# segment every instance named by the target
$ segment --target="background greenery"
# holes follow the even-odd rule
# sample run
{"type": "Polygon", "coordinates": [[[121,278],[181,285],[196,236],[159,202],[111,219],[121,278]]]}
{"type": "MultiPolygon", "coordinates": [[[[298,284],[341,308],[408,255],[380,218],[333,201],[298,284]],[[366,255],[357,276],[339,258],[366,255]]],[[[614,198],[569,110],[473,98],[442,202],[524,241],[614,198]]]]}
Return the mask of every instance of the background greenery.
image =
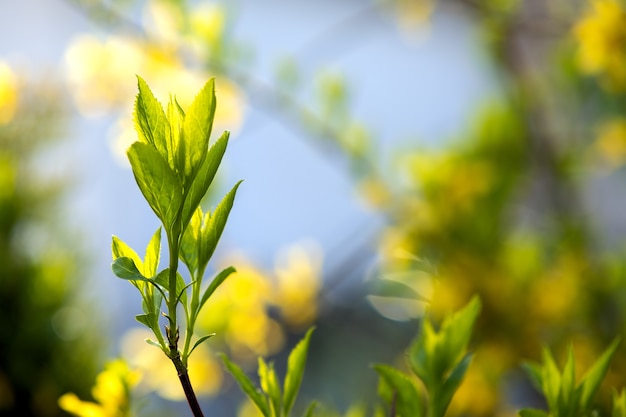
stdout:
{"type": "MultiPolygon", "coordinates": [[[[402,361],[402,352],[416,332],[425,307],[435,320],[460,307],[477,293],[483,302],[473,338],[474,360],[448,414],[511,415],[520,407],[535,406],[538,396],[519,367],[522,359],[540,360],[542,344],[550,346],[559,364],[573,341],[578,369],[587,369],[624,328],[626,300],[622,202],[623,164],[626,159],[626,6],[622,1],[408,0],[358,2],[351,13],[339,16],[298,55],[275,58],[271,77],[258,77],[254,41],[236,38],[235,29],[247,3],[75,0],[66,2],[94,28],[67,44],[63,82],[70,97],[49,96],[47,87],[32,83],[18,67],[4,69],[0,77],[0,120],[3,138],[2,213],[5,267],[2,280],[6,324],[2,343],[17,343],[4,349],[0,403],[8,409],[70,391],[87,400],[95,363],[104,358],[70,355],[87,361],[85,366],[67,367],[67,355],[44,343],[56,342],[82,353],[81,343],[94,346],[86,326],[71,330],[79,321],[66,302],[78,283],[84,255],[50,204],[52,186],[43,182],[30,160],[56,135],[54,127],[70,122],[70,113],[60,113],[59,103],[73,99],[77,117],[105,113],[107,126],[116,125],[112,149],[123,150],[134,140],[129,110],[136,90],[134,74],[142,74],[162,97],[173,91],[184,105],[210,75],[217,77],[219,128],[244,129],[250,107],[280,122],[331,164],[336,164],[358,200],[376,215],[367,226],[326,218],[333,235],[343,238],[336,247],[294,245],[280,253],[273,264],[233,250],[220,253],[222,265],[235,265],[239,272],[217,294],[198,324],[217,335],[190,365],[190,374],[209,405],[221,408],[218,398],[239,402],[214,353],[223,349],[247,369],[254,369],[257,355],[276,356],[299,338],[310,324],[317,323],[303,385],[303,399],[315,398],[342,413],[355,403],[372,404],[377,378],[369,363],[402,361]],[[418,131],[411,131],[408,139],[392,140],[394,117],[360,118],[354,104],[360,90],[359,80],[331,68],[305,66],[308,52],[348,44],[341,54],[350,55],[381,21],[413,39],[426,36],[444,18],[472,28],[468,31],[480,41],[476,51],[496,91],[474,105],[472,117],[450,130],[453,136],[428,147],[418,131]],[[41,212],[58,217],[47,232],[55,243],[42,245],[41,228],[24,227],[41,212]],[[44,396],[36,385],[45,379],[18,365],[57,369],[61,370],[47,382],[44,396]],[[41,291],[43,278],[58,291],[41,291]],[[28,387],[29,395],[6,387],[28,387]],[[59,331],[60,316],[70,321],[59,331]],[[71,369],[92,369],[76,376],[71,369]]],[[[111,339],[108,348],[145,374],[136,389],[139,398],[150,391],[169,399],[181,398],[175,377],[163,371],[140,330],[130,329],[120,342],[111,339]]],[[[413,101],[387,99],[381,104],[393,114],[438,117],[413,101]]],[[[624,347],[617,348],[606,384],[623,387],[626,362],[624,347]]],[[[224,412],[245,414],[249,408],[227,405],[224,412]]],[[[385,56],[370,56],[390,68],[397,64],[385,56]]],[[[454,105],[454,91],[442,91],[442,100],[454,105]]],[[[384,86],[391,72],[372,78],[384,86]]],[[[253,204],[271,206],[273,195],[253,204]]],[[[268,146],[267,154],[285,152],[268,146]]],[[[606,390],[599,400],[605,404],[609,396],[606,390]]]]}

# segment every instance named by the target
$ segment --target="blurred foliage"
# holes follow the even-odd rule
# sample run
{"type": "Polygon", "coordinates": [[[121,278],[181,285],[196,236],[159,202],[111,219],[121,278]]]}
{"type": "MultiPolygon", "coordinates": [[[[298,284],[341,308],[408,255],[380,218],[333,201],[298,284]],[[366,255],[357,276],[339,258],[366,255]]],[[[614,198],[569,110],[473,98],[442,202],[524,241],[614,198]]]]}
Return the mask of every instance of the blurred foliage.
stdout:
{"type": "Polygon", "coordinates": [[[70,187],[68,173],[50,161],[55,149],[61,145],[68,118],[61,93],[51,80],[45,82],[26,79],[4,64],[0,62],[0,263],[3,267],[0,282],[0,361],[0,414],[16,416],[60,416],[57,398],[67,390],[85,394],[93,376],[101,349],[93,327],[97,319],[78,297],[79,278],[85,272],[86,254],[80,249],[80,236],[64,227],[65,222],[60,213],[64,194],[70,187]]]}
{"type": "MultiPolygon", "coordinates": [[[[465,304],[476,293],[483,302],[483,314],[477,323],[475,357],[448,412],[453,415],[511,415],[510,391],[526,392],[517,372],[521,358],[539,359],[542,345],[552,345],[557,357],[565,356],[571,340],[576,350],[576,368],[588,369],[609,342],[626,328],[626,271],[623,242],[612,235],[621,231],[593,212],[596,202],[588,200],[594,185],[623,179],[623,165],[626,160],[626,24],[626,4],[619,0],[481,0],[389,0],[365,4],[374,15],[393,19],[402,31],[421,30],[440,14],[460,14],[475,25],[498,88],[498,98],[478,106],[472,122],[458,127],[454,140],[433,149],[417,146],[399,150],[391,161],[381,160],[376,132],[351,113],[353,87],[349,75],[321,70],[317,83],[304,84],[297,57],[288,57],[276,65],[276,80],[267,83],[254,77],[250,49],[233,38],[234,17],[226,3],[171,1],[122,1],[72,0],[87,16],[111,30],[102,35],[78,37],[65,56],[78,107],[87,113],[130,105],[133,88],[131,73],[143,73],[152,85],[178,91],[195,91],[208,76],[218,76],[217,97],[225,111],[221,128],[237,129],[243,118],[244,101],[301,128],[308,138],[331,158],[342,157],[363,200],[387,220],[378,237],[378,284],[371,287],[370,302],[383,316],[418,320],[426,309],[438,319],[465,304]],[[314,90],[309,99],[301,99],[304,88],[314,90]],[[138,9],[144,14],[139,22],[134,18],[138,9]]],[[[363,346],[381,338],[384,326],[373,327],[371,317],[363,314],[354,321],[323,303],[319,286],[320,268],[304,267],[306,295],[299,295],[292,283],[285,292],[294,301],[289,308],[275,298],[281,283],[243,262],[233,261],[241,271],[217,293],[209,315],[198,320],[223,337],[220,341],[242,359],[277,353],[288,339],[284,333],[293,323],[300,331],[315,319],[346,323],[346,334],[374,333],[363,346]],[[306,317],[291,322],[289,310],[302,305],[315,306],[296,314],[306,317]],[[278,319],[273,310],[277,307],[285,317],[278,319]]],[[[616,353],[606,381],[616,387],[626,385],[626,354],[623,345],[616,353]]],[[[131,123],[122,116],[116,136],[123,137],[131,123]]],[[[320,325],[317,335],[323,340],[325,326],[320,325]]],[[[322,362],[338,358],[320,354],[322,362]]],[[[363,266],[354,262],[348,269],[358,270],[363,266]]],[[[329,283],[343,277],[328,276],[329,283]]],[[[360,415],[356,407],[346,413],[360,415]]]]}

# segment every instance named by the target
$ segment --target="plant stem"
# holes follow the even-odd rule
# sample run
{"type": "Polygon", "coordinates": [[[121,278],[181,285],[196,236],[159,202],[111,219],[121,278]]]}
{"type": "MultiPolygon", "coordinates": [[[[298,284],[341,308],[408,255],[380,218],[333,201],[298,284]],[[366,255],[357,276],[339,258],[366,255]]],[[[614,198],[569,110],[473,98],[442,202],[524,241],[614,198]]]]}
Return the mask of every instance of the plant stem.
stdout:
{"type": "Polygon", "coordinates": [[[173,363],[177,370],[178,376],[182,386],[189,405],[191,409],[192,413],[194,417],[204,417],[203,413],[198,402],[192,386],[191,382],[189,378],[188,372],[181,359],[178,353],[175,357],[171,358],[173,363]]]}

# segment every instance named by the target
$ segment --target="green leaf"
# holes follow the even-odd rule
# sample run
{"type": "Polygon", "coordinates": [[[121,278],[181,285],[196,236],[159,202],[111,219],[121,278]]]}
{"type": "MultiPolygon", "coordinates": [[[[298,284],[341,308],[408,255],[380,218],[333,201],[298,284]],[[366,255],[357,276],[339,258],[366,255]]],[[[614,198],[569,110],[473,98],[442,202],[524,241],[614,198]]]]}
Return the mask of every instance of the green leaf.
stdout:
{"type": "Polygon", "coordinates": [[[620,342],[620,338],[616,338],[610,346],[605,351],[592,367],[583,377],[581,382],[582,390],[580,402],[581,410],[583,412],[588,412],[591,407],[593,399],[607,371],[611,360],[620,342]]]}
{"type": "Polygon", "coordinates": [[[206,225],[202,228],[201,245],[202,251],[199,255],[199,265],[200,269],[204,268],[212,256],[222,234],[232,208],[237,190],[242,181],[238,181],[235,185],[224,197],[218,205],[214,212],[210,216],[206,225]]]}
{"type": "Polygon", "coordinates": [[[191,217],[200,204],[213,180],[218,169],[228,144],[229,132],[224,132],[218,140],[210,148],[203,162],[190,187],[187,187],[187,192],[183,206],[181,218],[183,227],[186,227],[191,217]]]}
{"type": "Polygon", "coordinates": [[[573,346],[570,342],[566,363],[563,370],[561,379],[560,396],[560,407],[564,415],[573,415],[578,406],[578,390],[576,389],[575,368],[575,362],[573,346]]]}
{"type": "Polygon", "coordinates": [[[522,363],[522,368],[525,370],[529,377],[532,384],[537,390],[541,391],[543,386],[542,381],[542,368],[540,364],[533,362],[528,362],[522,363]]]}
{"type": "Polygon", "coordinates": [[[541,410],[533,409],[523,409],[519,411],[519,416],[522,417],[549,417],[550,415],[546,412],[541,410]]]}
{"type": "MultiPolygon", "coordinates": [[[[373,366],[381,378],[396,396],[395,400],[397,415],[403,417],[419,417],[424,414],[420,397],[416,386],[409,376],[390,366],[382,364],[377,364],[373,366]]],[[[387,402],[391,403],[394,400],[391,398],[387,398],[387,402]]]]}
{"type": "Polygon", "coordinates": [[[264,417],[271,417],[270,408],[267,399],[253,384],[247,376],[237,365],[230,361],[225,354],[219,354],[227,369],[235,379],[242,390],[254,403],[261,412],[264,417]]]}
{"type": "Polygon", "coordinates": [[[187,356],[191,355],[191,354],[195,349],[195,348],[208,339],[216,335],[213,332],[212,334],[206,335],[200,338],[195,342],[193,346],[189,352],[187,356]]]}
{"type": "Polygon", "coordinates": [[[271,406],[273,411],[273,415],[280,416],[281,404],[281,391],[277,376],[274,368],[273,363],[267,364],[262,357],[258,357],[258,371],[261,387],[261,388],[266,394],[269,397],[271,406]]]}
{"type": "Polygon", "coordinates": [[[444,415],[453,397],[463,380],[466,372],[472,360],[472,355],[466,355],[462,361],[454,368],[443,384],[438,400],[439,404],[435,405],[439,411],[438,415],[444,415]]]}
{"type": "Polygon", "coordinates": [[[161,227],[159,227],[152,237],[146,249],[142,273],[146,276],[151,277],[156,275],[157,270],[160,258],[161,238],[161,227]]]}
{"type": "Polygon", "coordinates": [[[138,85],[139,93],[136,99],[134,113],[135,124],[138,135],[141,142],[152,145],[170,166],[173,170],[174,167],[172,158],[173,154],[171,145],[166,138],[166,133],[169,129],[169,124],[161,104],[154,96],[148,85],[142,78],[138,76],[138,85]]]}
{"type": "Polygon", "coordinates": [[[622,389],[618,394],[617,389],[613,388],[612,393],[612,417],[626,417],[626,390],[622,389]]]}
{"type": "Polygon", "coordinates": [[[204,86],[195,98],[188,110],[185,116],[183,126],[183,132],[178,150],[177,160],[183,170],[186,185],[191,183],[207,153],[209,147],[209,143],[214,117],[216,105],[214,79],[210,79],[204,86]]]}
{"type": "Polygon", "coordinates": [[[128,155],[136,181],[143,195],[157,216],[166,227],[167,231],[171,230],[182,204],[181,185],[179,180],[163,157],[159,153],[155,148],[148,144],[140,142],[136,142],[128,149],[128,155]]]}
{"type": "Polygon", "coordinates": [[[199,206],[194,213],[183,235],[180,246],[179,257],[185,264],[192,275],[195,276],[198,271],[198,255],[203,215],[202,211],[199,206]]]}
{"type": "Polygon", "coordinates": [[[158,317],[157,315],[153,313],[148,313],[150,314],[144,314],[135,316],[135,318],[139,323],[143,324],[154,331],[155,326],[158,327],[158,317]]]}
{"type": "Polygon", "coordinates": [[[206,302],[214,292],[225,280],[229,276],[236,271],[234,267],[230,266],[220,272],[212,281],[207,288],[203,294],[200,302],[197,309],[196,314],[198,314],[201,309],[206,302]]]}
{"type": "Polygon", "coordinates": [[[444,372],[450,371],[451,367],[457,364],[465,354],[472,332],[474,324],[481,309],[480,299],[475,295],[466,306],[446,319],[443,324],[440,332],[442,336],[441,340],[442,344],[441,348],[444,353],[444,360],[447,366],[444,372]]]}
{"type": "Polygon", "coordinates": [[[168,162],[174,171],[177,173],[181,183],[184,183],[185,178],[181,168],[183,166],[178,164],[178,160],[175,159],[175,156],[178,152],[180,147],[184,145],[181,138],[182,134],[182,128],[185,116],[184,112],[174,97],[170,96],[167,108],[168,126],[168,130],[166,134],[167,139],[170,146],[170,150],[168,162]]]}
{"type": "MultiPolygon", "coordinates": [[[[171,296],[178,297],[180,294],[180,299],[184,305],[188,304],[187,303],[187,298],[185,290],[188,285],[185,283],[184,279],[181,274],[177,272],[176,277],[176,294],[170,294],[170,298],[171,296]]],[[[169,288],[169,284],[170,268],[166,268],[154,277],[153,281],[167,291],[169,288]]]]}
{"type": "Polygon", "coordinates": [[[119,257],[113,261],[112,265],[112,269],[115,275],[120,278],[127,280],[150,281],[145,277],[143,276],[136,266],[134,261],[128,257],[119,257]]]}
{"type": "Polygon", "coordinates": [[[304,337],[295,347],[290,354],[288,359],[287,370],[284,383],[284,388],[283,415],[288,416],[293,406],[301,384],[304,372],[305,366],[311,335],[314,330],[314,326],[307,331],[304,337]]]}
{"type": "Polygon", "coordinates": [[[545,348],[543,350],[542,386],[542,389],[550,411],[557,410],[559,405],[559,396],[561,384],[561,377],[560,372],[549,349],[545,348]]]}
{"type": "Polygon", "coordinates": [[[112,252],[113,260],[122,257],[127,257],[133,260],[136,265],[142,265],[142,261],[138,255],[133,249],[120,239],[116,236],[112,236],[112,252]]]}
{"type": "Polygon", "coordinates": [[[303,417],[312,417],[313,415],[313,413],[318,404],[314,401],[308,406],[303,415],[303,417]]]}

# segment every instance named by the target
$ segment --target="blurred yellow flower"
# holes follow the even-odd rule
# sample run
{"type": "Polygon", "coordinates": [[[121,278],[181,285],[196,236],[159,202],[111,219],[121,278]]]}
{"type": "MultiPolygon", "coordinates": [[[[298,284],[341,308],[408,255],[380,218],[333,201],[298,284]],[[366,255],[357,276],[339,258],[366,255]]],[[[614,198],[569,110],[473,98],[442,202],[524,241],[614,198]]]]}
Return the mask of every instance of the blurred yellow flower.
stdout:
{"type": "Polygon", "coordinates": [[[225,341],[234,357],[245,365],[254,365],[258,356],[267,356],[277,353],[283,347],[285,340],[285,331],[283,324],[289,328],[298,331],[311,325],[317,316],[317,298],[320,287],[321,253],[315,246],[296,245],[283,251],[278,255],[274,272],[263,271],[239,254],[234,256],[227,262],[237,266],[237,272],[231,275],[216,291],[200,313],[197,324],[207,332],[214,332],[225,341]],[[282,319],[282,324],[269,314],[272,309],[276,310],[282,319]]]}
{"type": "Polygon", "coordinates": [[[18,99],[18,84],[17,77],[11,68],[5,63],[0,61],[0,125],[9,123],[13,118],[17,109],[18,99]]]}
{"type": "MultiPolygon", "coordinates": [[[[175,93],[180,104],[185,107],[191,103],[197,91],[211,75],[206,72],[207,59],[205,52],[213,47],[210,43],[214,41],[222,27],[211,27],[211,34],[207,25],[217,24],[224,19],[221,9],[207,9],[203,7],[190,13],[190,22],[185,22],[180,10],[169,2],[149,1],[146,5],[144,24],[149,37],[145,38],[117,35],[101,39],[92,35],[82,35],[72,41],[65,54],[68,82],[78,108],[81,113],[92,116],[104,114],[112,111],[123,110],[124,119],[115,126],[112,146],[115,155],[123,154],[135,137],[132,123],[125,121],[133,103],[136,92],[136,80],[133,74],[139,74],[148,81],[156,97],[165,102],[170,92],[175,93]]],[[[234,83],[224,77],[219,77],[216,81],[217,106],[213,130],[220,134],[224,130],[236,131],[242,123],[245,102],[243,93],[234,83]]],[[[126,163],[125,157],[121,160],[126,163]]]]}
{"type": "Polygon", "coordinates": [[[592,147],[593,159],[599,158],[601,166],[611,168],[609,169],[620,167],[626,160],[626,119],[620,117],[609,120],[601,125],[599,131],[598,136],[592,147]]]}
{"type": "Polygon", "coordinates": [[[320,288],[320,280],[322,260],[321,250],[318,246],[310,245],[306,247],[299,245],[294,245],[279,253],[275,268],[276,281],[273,301],[278,307],[282,317],[287,325],[297,330],[304,330],[312,324],[317,315],[317,298],[320,288]]]}
{"type": "MultiPolygon", "coordinates": [[[[132,366],[143,374],[142,384],[138,388],[150,392],[154,391],[163,398],[174,401],[181,401],[186,398],[179,381],[176,370],[169,359],[159,348],[146,343],[145,339],[153,337],[152,333],[148,330],[143,328],[134,328],[127,332],[122,340],[122,352],[132,366]]],[[[189,357],[188,370],[196,395],[201,396],[208,396],[216,394],[221,387],[223,376],[221,367],[211,354],[206,342],[197,347],[189,357]]]]}
{"type": "Polygon", "coordinates": [[[136,385],[140,378],[140,373],[129,368],[125,361],[117,359],[105,365],[105,369],[97,376],[95,385],[92,390],[92,394],[96,402],[84,401],[80,400],[74,393],[69,393],[65,394],[59,398],[59,406],[66,411],[80,417],[125,417],[130,415],[130,389],[136,385]]]}
{"type": "Polygon", "coordinates": [[[579,45],[578,56],[578,62],[581,70],[585,73],[605,76],[606,86],[610,89],[620,90],[626,88],[626,12],[620,2],[615,0],[592,0],[591,8],[574,28],[574,35],[579,45]]]}

